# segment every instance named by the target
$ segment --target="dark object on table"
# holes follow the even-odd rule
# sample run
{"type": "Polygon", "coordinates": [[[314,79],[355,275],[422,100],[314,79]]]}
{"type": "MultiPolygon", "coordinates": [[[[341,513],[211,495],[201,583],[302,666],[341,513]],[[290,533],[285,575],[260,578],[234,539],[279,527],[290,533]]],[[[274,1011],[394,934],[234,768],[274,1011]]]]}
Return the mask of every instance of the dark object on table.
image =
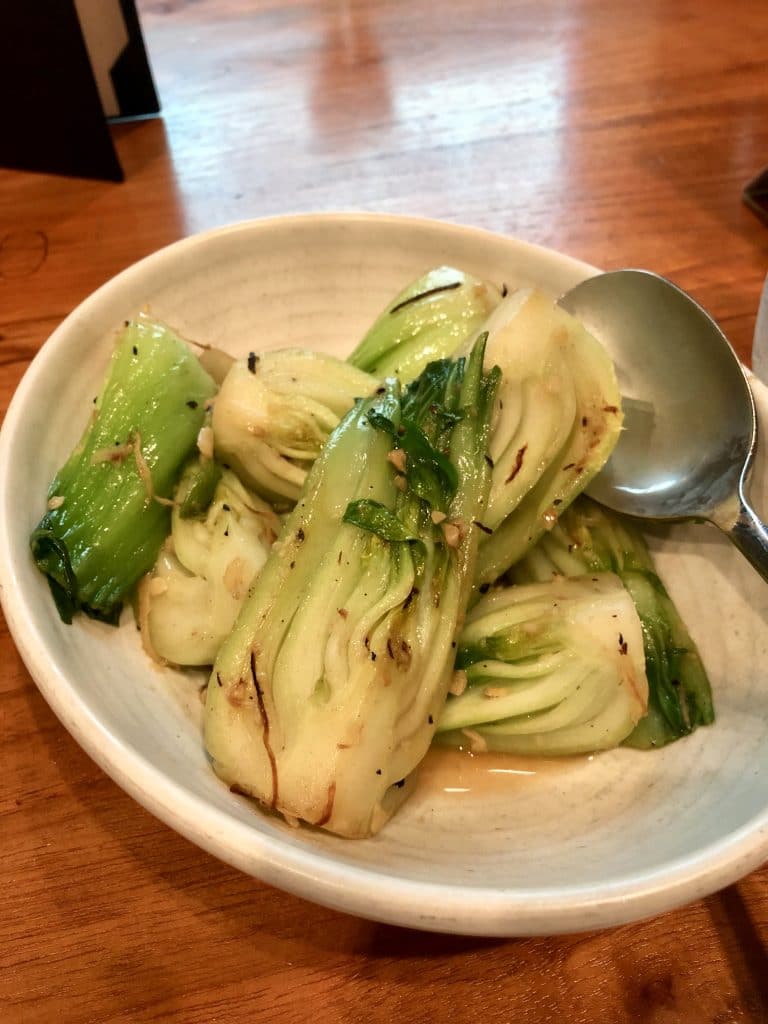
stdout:
{"type": "Polygon", "coordinates": [[[766,168],[752,181],[745,188],[743,194],[743,199],[747,206],[762,220],[768,224],[768,168],[766,168]]]}
{"type": "Polygon", "coordinates": [[[130,117],[158,113],[159,104],[145,50],[134,0],[105,0],[88,10],[81,23],[73,0],[38,0],[34,3],[0,5],[0,92],[5,98],[0,146],[0,166],[117,181],[124,177],[108,127],[109,117],[130,117]]]}

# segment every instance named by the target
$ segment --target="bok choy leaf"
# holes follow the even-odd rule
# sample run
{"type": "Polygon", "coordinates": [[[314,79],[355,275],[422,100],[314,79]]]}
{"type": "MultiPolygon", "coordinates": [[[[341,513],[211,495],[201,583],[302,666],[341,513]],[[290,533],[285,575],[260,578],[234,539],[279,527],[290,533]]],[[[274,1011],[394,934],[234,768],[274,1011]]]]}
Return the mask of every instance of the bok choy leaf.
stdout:
{"type": "Polygon", "coordinates": [[[36,565],[47,577],[61,618],[69,623],[77,610],[112,623],[117,621],[123,601],[136,582],[151,567],[169,529],[171,495],[182,468],[195,445],[204,422],[205,405],[215,392],[215,385],[186,344],[167,327],[142,316],[127,324],[116,342],[106,379],[83,437],[51,484],[47,511],[29,538],[36,565]]]}

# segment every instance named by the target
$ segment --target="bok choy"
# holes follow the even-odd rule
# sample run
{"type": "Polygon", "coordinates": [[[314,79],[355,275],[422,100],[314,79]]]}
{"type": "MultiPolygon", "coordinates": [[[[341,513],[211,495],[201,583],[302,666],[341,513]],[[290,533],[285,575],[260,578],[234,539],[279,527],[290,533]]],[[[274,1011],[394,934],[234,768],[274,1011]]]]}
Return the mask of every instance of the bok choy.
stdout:
{"type": "Polygon", "coordinates": [[[491,491],[484,521],[489,531],[483,538],[478,558],[477,581],[481,585],[493,582],[520,559],[551,526],[606,462],[618,439],[622,422],[619,392],[612,363],[602,347],[582,325],[540,292],[534,290],[514,293],[505,298],[485,326],[489,334],[485,359],[502,369],[489,451],[493,464],[491,491]]]}
{"type": "Polygon", "coordinates": [[[603,466],[618,439],[622,423],[620,397],[612,363],[599,343],[581,324],[535,288],[515,291],[502,298],[495,288],[453,268],[437,268],[407,287],[377,320],[349,360],[380,375],[393,373],[403,380],[435,354],[446,355],[468,351],[479,331],[487,333],[486,364],[499,366],[503,375],[496,400],[489,451],[492,468],[491,494],[483,518],[485,533],[481,542],[477,572],[479,585],[491,584],[522,556],[603,466]]]}
{"type": "Polygon", "coordinates": [[[371,394],[379,384],[379,380],[345,362],[320,353],[294,349],[284,349],[251,355],[232,364],[223,380],[213,408],[212,424],[215,452],[218,460],[230,466],[247,486],[268,500],[291,504],[298,498],[308,470],[332,431],[358,398],[371,394]]]}
{"type": "Polygon", "coordinates": [[[431,361],[451,356],[467,338],[474,337],[502,297],[497,287],[463,271],[447,266],[441,266],[430,270],[405,288],[389,303],[348,358],[351,364],[379,377],[395,376],[406,384],[421,373],[431,361]]]}
{"type": "Polygon", "coordinates": [[[645,748],[662,746],[714,721],[714,710],[709,680],[695,644],[673,602],[656,572],[652,558],[643,536],[630,520],[606,509],[582,495],[560,519],[557,524],[513,570],[512,578],[518,581],[548,580],[559,574],[567,576],[606,571],[618,574],[633,600],[642,623],[649,692],[648,714],[625,741],[627,745],[645,748]]]}
{"type": "Polygon", "coordinates": [[[163,545],[153,570],[140,581],[138,596],[139,620],[145,649],[155,659],[177,665],[211,665],[219,647],[232,628],[254,578],[263,565],[281,527],[279,518],[268,504],[248,491],[231,470],[222,470],[209,504],[194,515],[185,514],[189,496],[201,475],[200,467],[194,463],[185,472],[177,489],[170,536],[163,545]]]}
{"type": "Polygon", "coordinates": [[[505,587],[489,592],[471,610],[459,639],[456,666],[465,675],[463,692],[449,697],[439,722],[440,742],[467,747],[476,752],[488,750],[519,754],[562,755],[585,753],[615,747],[623,741],[647,711],[647,689],[640,622],[631,599],[616,575],[602,574],[505,587]]]}
{"type": "Polygon", "coordinates": [[[353,838],[376,833],[409,791],[413,774],[430,745],[453,672],[454,636],[462,620],[473,577],[478,529],[490,477],[485,459],[491,410],[498,379],[497,371],[484,373],[482,340],[466,360],[434,362],[406,389],[390,378],[375,396],[359,402],[331,434],[231,633],[219,651],[207,689],[204,738],[217,773],[233,787],[285,815],[353,838]]]}
{"type": "Polygon", "coordinates": [[[95,402],[92,416],[82,438],[49,487],[48,510],[29,539],[37,567],[47,576],[60,617],[67,623],[78,610],[110,622],[117,621],[123,600],[140,577],[150,569],[169,530],[171,495],[182,467],[195,446],[204,421],[204,407],[215,391],[215,385],[183,341],[167,327],[142,316],[126,325],[115,344],[104,387],[95,402]]]}

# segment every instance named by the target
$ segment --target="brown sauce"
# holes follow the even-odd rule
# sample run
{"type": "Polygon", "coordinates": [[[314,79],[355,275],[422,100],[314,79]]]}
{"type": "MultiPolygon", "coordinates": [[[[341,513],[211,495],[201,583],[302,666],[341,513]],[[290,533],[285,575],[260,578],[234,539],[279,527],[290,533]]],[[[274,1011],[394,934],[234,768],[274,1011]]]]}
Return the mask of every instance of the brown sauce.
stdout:
{"type": "Polygon", "coordinates": [[[534,757],[521,757],[509,754],[485,753],[475,754],[468,750],[434,747],[429,751],[420,768],[419,777],[419,789],[458,799],[482,796],[502,796],[547,777],[563,774],[591,759],[587,756],[554,758],[534,757]]]}

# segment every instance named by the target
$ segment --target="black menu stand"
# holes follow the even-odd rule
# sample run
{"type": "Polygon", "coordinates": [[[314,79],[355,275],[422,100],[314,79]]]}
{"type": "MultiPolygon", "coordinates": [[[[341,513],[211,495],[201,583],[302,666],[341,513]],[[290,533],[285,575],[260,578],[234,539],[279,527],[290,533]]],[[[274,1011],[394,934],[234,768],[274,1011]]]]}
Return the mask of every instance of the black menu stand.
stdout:
{"type": "Polygon", "coordinates": [[[160,108],[133,0],[28,0],[0,2],[0,166],[121,182],[124,176],[109,130],[109,121],[157,114],[160,108]]]}

